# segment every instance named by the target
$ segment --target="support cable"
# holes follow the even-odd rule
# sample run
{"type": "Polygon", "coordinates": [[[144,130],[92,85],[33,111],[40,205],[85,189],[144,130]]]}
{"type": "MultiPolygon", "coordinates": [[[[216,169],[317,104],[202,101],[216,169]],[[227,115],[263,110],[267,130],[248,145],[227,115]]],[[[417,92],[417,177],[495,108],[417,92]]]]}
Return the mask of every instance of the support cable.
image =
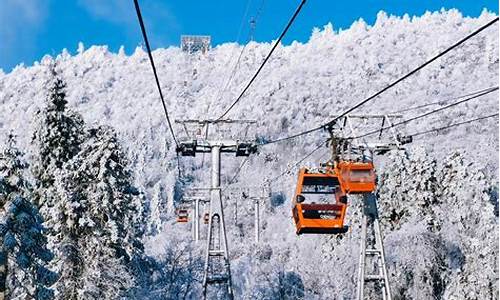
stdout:
{"type": "Polygon", "coordinates": [[[179,146],[178,142],[175,135],[169,116],[168,112],[162,91],[153,58],[146,31],[139,5],[138,0],[134,0],[135,8],[142,33],[146,47],[149,58],[154,75],[159,94],[161,99],[163,108],[167,122],[167,123],[176,146],[179,146]]]}
{"type": "MultiPolygon", "coordinates": [[[[220,101],[226,92],[230,85],[233,80],[240,63],[243,54],[250,41],[251,37],[253,34],[254,28],[250,28],[249,34],[247,38],[247,40],[245,44],[242,48],[240,52],[236,62],[225,85],[223,89],[218,95],[216,98],[219,102],[220,101]]],[[[255,18],[251,19],[255,24],[257,20],[261,13],[265,0],[262,0],[261,5],[258,10],[255,18]]]]}
{"type": "MultiPolygon", "coordinates": [[[[409,135],[413,137],[427,134],[433,132],[438,132],[447,129],[467,124],[490,118],[497,117],[499,116],[499,113],[489,115],[480,117],[477,118],[451,124],[446,126],[434,128],[424,131],[414,133],[409,135]]],[[[277,180],[281,177],[285,175],[314,153],[321,148],[322,144],[320,146],[314,149],[304,157],[298,161],[279,175],[267,181],[271,184],[278,181],[277,180]]],[[[324,152],[321,156],[328,154],[328,152],[324,152]]]]}
{"type": "Polygon", "coordinates": [[[235,175],[231,178],[227,184],[228,186],[232,184],[234,182],[241,171],[244,165],[248,162],[250,157],[248,156],[240,165],[235,173],[235,175]]]}
{"type": "MultiPolygon", "coordinates": [[[[402,125],[418,119],[423,118],[440,111],[445,110],[452,107],[498,90],[500,88],[498,87],[493,87],[476,92],[465,95],[475,95],[467,98],[444,107],[442,107],[406,120],[404,120],[398,123],[394,123],[393,126],[388,126],[381,129],[383,130],[402,125]]],[[[498,113],[478,118],[441,127],[419,132],[409,135],[410,136],[417,136],[429,133],[435,131],[440,131],[449,128],[470,123],[477,121],[494,117],[499,115],[498,113]]],[[[270,184],[276,182],[280,177],[284,176],[310,156],[318,150],[320,149],[323,144],[319,146],[302,158],[279,175],[271,179],[267,180],[270,184]]],[[[375,130],[359,136],[350,138],[351,139],[356,139],[379,133],[380,129],[375,130]]],[[[456,97],[459,99],[464,97],[456,97]]],[[[324,156],[325,154],[320,155],[324,156]]]]}
{"type": "Polygon", "coordinates": [[[289,167],[284,171],[277,176],[266,180],[269,185],[270,185],[275,182],[281,177],[285,175],[290,172],[290,171],[296,167],[301,163],[312,155],[324,146],[324,143],[321,143],[320,145],[315,148],[310,152],[303,157],[298,161],[296,163],[289,167]]]}
{"type": "MultiPolygon", "coordinates": [[[[218,91],[215,97],[209,105],[209,106],[207,110],[207,113],[210,108],[212,102],[213,104],[213,100],[220,100],[222,96],[223,96],[229,85],[236,71],[237,67],[238,66],[242,55],[246,47],[247,43],[246,42],[240,53],[227,80],[224,85],[225,86],[220,86],[218,91]]],[[[246,8],[242,17],[240,25],[236,39],[236,42],[239,43],[245,20],[246,20],[252,0],[247,0],[246,8]]],[[[232,51],[232,53],[230,59],[228,60],[228,64],[232,62],[236,51],[232,51]]]]}
{"type": "Polygon", "coordinates": [[[385,87],[381,90],[365,99],[360,102],[342,113],[341,115],[337,116],[332,120],[322,125],[287,137],[280,138],[262,143],[261,146],[281,142],[299,137],[333,125],[336,121],[358,108],[362,106],[371,101],[380,95],[393,87],[419,71],[428,65],[464,43],[465,42],[478,34],[498,21],[499,19],[497,16],[496,18],[484,25],[462,39],[438,54],[432,58],[395,81],[385,87]]]}
{"type": "Polygon", "coordinates": [[[493,92],[498,90],[500,88],[498,87],[493,87],[483,92],[456,102],[450,104],[428,112],[414,117],[412,118],[401,121],[388,126],[384,127],[378,129],[358,136],[352,137],[349,139],[358,139],[378,133],[382,130],[390,129],[410,122],[419,119],[426,117],[430,115],[450,108],[477,98],[493,92]]]}
{"type": "Polygon", "coordinates": [[[277,47],[291,26],[301,10],[306,1],[307,0],[302,0],[298,7],[281,34],[260,66],[256,72],[245,87],[237,98],[225,111],[217,120],[224,118],[230,111],[242,98],[248,89],[255,80],[277,47]]]}
{"type": "Polygon", "coordinates": [[[401,113],[420,109],[425,107],[439,105],[443,106],[451,101],[453,101],[461,99],[466,97],[475,95],[483,92],[490,89],[492,87],[484,89],[478,91],[458,96],[444,100],[437,101],[421,105],[419,105],[399,110],[389,112],[389,113],[386,114],[397,114],[401,113]]]}
{"type": "Polygon", "coordinates": [[[413,137],[427,134],[433,132],[437,132],[454,127],[463,125],[490,118],[497,117],[499,116],[499,113],[495,113],[490,115],[484,116],[478,118],[472,119],[465,121],[451,124],[446,126],[435,128],[430,129],[425,131],[417,132],[409,135],[413,137]]]}

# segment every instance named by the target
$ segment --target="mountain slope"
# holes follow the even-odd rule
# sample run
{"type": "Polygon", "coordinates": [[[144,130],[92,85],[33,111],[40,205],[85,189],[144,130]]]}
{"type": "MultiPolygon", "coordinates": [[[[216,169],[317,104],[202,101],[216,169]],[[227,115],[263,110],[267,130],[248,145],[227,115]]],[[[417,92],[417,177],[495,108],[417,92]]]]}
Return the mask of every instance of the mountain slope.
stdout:
{"type": "MultiPolygon", "coordinates": [[[[360,20],[346,30],[336,31],[329,25],[313,32],[309,42],[280,46],[248,93],[228,116],[232,118],[257,119],[254,134],[259,137],[273,138],[292,134],[318,125],[379,90],[493,18],[493,14],[485,12],[476,18],[464,17],[456,10],[424,14],[419,17],[395,17],[380,13],[375,24],[370,26],[360,20]]],[[[86,50],[81,47],[75,56],[63,51],[55,60],[67,84],[69,106],[82,113],[86,121],[110,125],[117,130],[134,168],[136,183],[146,194],[150,213],[150,252],[158,256],[163,255],[162,245],[176,247],[171,241],[175,235],[188,236],[189,228],[173,222],[174,186],[179,185],[173,141],[167,129],[146,53],[138,47],[132,56],[109,52],[105,46],[93,46],[86,50]]],[[[443,172],[439,180],[457,171],[446,165],[455,151],[461,153],[461,162],[455,162],[457,168],[474,163],[472,173],[484,188],[474,187],[474,194],[459,199],[477,201],[486,211],[478,221],[467,215],[469,222],[485,222],[489,224],[477,233],[456,229],[464,224],[446,223],[447,229],[437,229],[410,216],[397,228],[385,223],[388,261],[395,263],[390,268],[395,289],[401,292],[402,299],[418,299],[431,295],[455,300],[462,297],[457,291],[470,285],[465,273],[479,276],[483,260],[475,260],[471,243],[498,254],[498,250],[489,239],[473,240],[473,235],[483,236],[488,229],[498,230],[498,200],[491,200],[485,191],[498,184],[498,119],[490,119],[437,134],[422,136],[409,146],[408,163],[424,159],[436,160],[435,172],[443,172]],[[408,258],[421,252],[425,263],[407,283],[401,278],[417,263],[408,258]],[[427,246],[409,252],[402,250],[409,242],[427,246]],[[451,233],[465,241],[449,246],[451,233]],[[463,256],[456,268],[453,263],[456,252],[463,256]],[[428,286],[432,276],[433,288],[423,291],[420,286],[428,286]],[[426,158],[414,157],[416,151],[426,158]]],[[[238,193],[228,194],[227,207],[233,274],[245,274],[234,278],[236,292],[244,298],[282,296],[283,289],[293,297],[304,294],[307,299],[352,298],[355,287],[359,229],[359,201],[353,197],[349,210],[352,231],[344,236],[296,236],[290,216],[290,198],[294,188],[294,171],[272,184],[272,195],[284,194],[285,202],[264,203],[262,245],[251,245],[252,231],[251,203],[245,203],[238,193]]],[[[219,45],[205,55],[186,55],[176,47],[155,50],[154,55],[168,107],[174,119],[215,118],[232,102],[270,49],[271,43],[250,43],[246,48],[230,88],[217,100],[216,95],[223,86],[242,46],[234,44],[219,45]]],[[[363,113],[385,113],[427,103],[446,100],[498,84],[498,23],[356,112],[363,113]]],[[[47,56],[31,67],[20,66],[7,74],[0,73],[0,141],[4,142],[8,132],[13,131],[18,137],[20,146],[29,152],[33,126],[33,114],[45,101],[53,58],[47,56]]],[[[265,148],[245,165],[233,186],[258,186],[307,154],[326,138],[326,133],[317,132],[308,136],[265,148]]],[[[411,133],[445,125],[498,111],[498,91],[488,95],[407,125],[406,132],[411,133]]],[[[395,206],[386,204],[398,200],[405,210],[420,211],[419,202],[403,196],[418,189],[404,190],[394,182],[409,180],[410,175],[394,180],[388,174],[387,184],[382,183],[381,205],[385,211],[395,206]],[[393,192],[394,200],[383,198],[393,192]]],[[[185,186],[207,186],[209,165],[197,157],[182,159],[181,167],[190,177],[185,186]]],[[[483,282],[494,285],[469,292],[466,299],[481,299],[498,294],[498,286],[490,282],[499,274],[494,263],[483,282]]],[[[442,220],[461,214],[460,201],[454,206],[442,199],[434,208],[424,213],[442,220]]],[[[389,171],[404,174],[409,170],[398,168],[398,158],[377,158],[380,176],[389,171]]],[[[223,157],[223,183],[231,180],[242,159],[223,157]]],[[[466,194],[471,182],[468,177],[453,177],[449,183],[466,194]]],[[[322,151],[304,161],[305,165],[317,165],[322,151]]],[[[432,193],[445,193],[437,198],[448,199],[446,186],[432,193]]],[[[427,177],[417,177],[415,185],[425,185],[427,177]]],[[[403,114],[406,118],[422,113],[423,109],[403,114]]],[[[176,128],[180,139],[182,128],[176,128]]],[[[430,186],[421,189],[429,193],[430,186]]]]}

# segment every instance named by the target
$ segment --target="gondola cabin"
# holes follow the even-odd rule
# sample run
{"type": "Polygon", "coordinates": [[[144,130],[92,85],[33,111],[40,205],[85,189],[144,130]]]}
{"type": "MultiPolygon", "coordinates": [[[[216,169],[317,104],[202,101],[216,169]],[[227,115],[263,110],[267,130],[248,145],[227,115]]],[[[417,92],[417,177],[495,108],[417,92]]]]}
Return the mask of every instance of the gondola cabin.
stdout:
{"type": "Polygon", "coordinates": [[[311,172],[306,168],[302,168],[299,172],[296,190],[293,200],[293,206],[292,211],[297,234],[308,233],[338,233],[345,232],[344,219],[347,207],[346,198],[342,191],[338,178],[334,170],[327,171],[323,173],[319,172],[311,172]]]}
{"type": "Polygon", "coordinates": [[[369,193],[374,191],[376,187],[375,180],[376,182],[376,177],[373,164],[374,163],[370,162],[339,161],[335,167],[343,192],[346,194],[369,193]]]}
{"type": "Polygon", "coordinates": [[[177,212],[177,222],[180,223],[184,223],[188,222],[188,210],[186,209],[178,209],[177,212]]]}

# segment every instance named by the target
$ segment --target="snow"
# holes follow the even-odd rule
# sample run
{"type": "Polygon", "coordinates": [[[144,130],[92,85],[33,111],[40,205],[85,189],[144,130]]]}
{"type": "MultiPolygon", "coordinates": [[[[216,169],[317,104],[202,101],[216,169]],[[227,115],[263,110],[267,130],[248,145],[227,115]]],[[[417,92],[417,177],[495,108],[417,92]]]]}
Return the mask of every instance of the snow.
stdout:
{"type": "MultiPolygon", "coordinates": [[[[498,119],[494,118],[417,138],[406,154],[396,154],[376,160],[380,180],[379,195],[388,264],[394,294],[406,299],[438,298],[449,299],[498,299],[498,197],[494,201],[488,191],[498,189],[498,119]],[[389,215],[393,210],[398,217],[396,223],[389,215]]],[[[123,50],[114,54],[105,46],[86,47],[79,43],[75,56],[66,51],[55,57],[46,56],[32,66],[19,66],[9,73],[0,72],[0,141],[4,144],[8,133],[13,132],[29,160],[33,150],[31,139],[36,127],[35,112],[42,108],[51,83],[50,68],[54,61],[67,85],[68,107],[82,114],[86,124],[108,125],[115,129],[131,163],[136,186],[144,193],[144,209],[149,213],[145,251],[166,262],[185,244],[175,242],[179,236],[202,257],[204,242],[197,244],[190,242],[189,225],[174,224],[174,186],[200,187],[208,182],[209,163],[201,164],[201,157],[181,159],[181,168],[187,176],[183,185],[178,178],[174,144],[167,127],[147,56],[143,49],[138,48],[128,57],[123,50]]],[[[337,30],[330,24],[314,30],[308,42],[279,46],[248,93],[229,114],[230,118],[254,119],[258,121],[253,130],[256,137],[276,138],[312,128],[374,93],[495,17],[493,13],[485,11],[477,18],[464,17],[458,10],[444,10],[415,17],[399,17],[380,12],[374,25],[368,25],[361,19],[345,30],[337,30]]],[[[261,244],[253,245],[253,203],[245,203],[236,192],[225,200],[235,291],[244,299],[303,295],[307,299],[352,299],[355,289],[359,234],[360,200],[354,197],[350,199],[349,216],[350,231],[342,236],[296,236],[290,214],[290,199],[294,189],[295,170],[271,184],[271,192],[285,195],[285,202],[263,203],[261,244]]],[[[252,42],[247,45],[229,89],[218,100],[216,96],[225,83],[234,63],[228,59],[243,46],[232,43],[217,46],[205,55],[187,55],[175,47],[155,50],[153,54],[168,108],[172,119],[216,118],[229,106],[247,82],[273,44],[252,42]]],[[[357,113],[381,113],[447,99],[498,85],[498,23],[360,109],[357,113]]],[[[327,137],[322,131],[308,136],[264,148],[245,165],[233,186],[260,186],[265,179],[276,176],[316,147],[327,137]]],[[[408,124],[404,131],[411,133],[442,126],[498,111],[498,91],[437,114],[408,124]]],[[[232,178],[242,159],[223,156],[223,184],[232,178]]],[[[326,149],[305,160],[304,165],[316,165],[326,149]]],[[[190,298],[200,294],[199,284],[194,284],[190,298]]],[[[405,113],[405,118],[421,114],[423,110],[405,113]]],[[[180,282],[175,291],[184,292],[185,286],[180,282]]],[[[260,188],[253,188],[250,194],[260,194],[260,188]]],[[[181,127],[175,127],[181,139],[181,127]]]]}

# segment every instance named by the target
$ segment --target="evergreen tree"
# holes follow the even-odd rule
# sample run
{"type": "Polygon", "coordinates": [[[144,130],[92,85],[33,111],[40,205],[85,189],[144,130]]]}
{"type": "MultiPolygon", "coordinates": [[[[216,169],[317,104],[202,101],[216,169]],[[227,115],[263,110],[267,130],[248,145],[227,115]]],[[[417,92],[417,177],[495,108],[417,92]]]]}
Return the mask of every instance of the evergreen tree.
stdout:
{"type": "Polygon", "coordinates": [[[56,174],[62,169],[64,164],[77,154],[84,137],[83,133],[84,125],[82,117],[78,114],[67,109],[67,103],[64,81],[55,74],[53,86],[50,88],[46,107],[36,113],[36,126],[33,137],[33,141],[37,150],[35,154],[35,161],[33,165],[33,173],[37,181],[37,186],[38,204],[44,217],[48,219],[50,209],[57,200],[52,197],[54,193],[50,190],[53,186],[56,174]]]}
{"type": "Polygon", "coordinates": [[[127,168],[128,163],[113,130],[107,127],[99,127],[86,131],[83,120],[79,115],[68,110],[65,92],[65,83],[57,77],[49,94],[47,108],[38,113],[38,125],[33,138],[38,150],[35,156],[36,160],[33,172],[37,181],[37,198],[45,200],[39,202],[41,212],[50,220],[49,226],[51,247],[59,258],[56,267],[61,276],[57,284],[57,297],[65,299],[117,299],[133,286],[134,280],[132,262],[139,262],[143,247],[140,240],[144,231],[141,195],[132,185],[132,174],[127,168]]]}
{"type": "MultiPolygon", "coordinates": [[[[48,232],[49,248],[53,250],[60,259],[55,263],[54,267],[62,276],[69,272],[78,273],[81,268],[81,261],[77,256],[75,240],[76,232],[72,229],[64,231],[62,213],[60,208],[61,196],[65,194],[67,187],[56,184],[62,174],[66,163],[77,154],[84,139],[84,122],[80,115],[68,109],[64,81],[53,71],[53,84],[49,91],[46,101],[46,107],[36,113],[36,125],[33,140],[35,146],[34,161],[32,170],[36,180],[36,203],[42,215],[45,219],[48,232]],[[69,265],[69,261],[74,262],[69,265]]],[[[64,275],[58,282],[57,287],[72,283],[66,281],[64,275]]],[[[63,296],[71,299],[71,295],[63,296]]]]}
{"type": "Polygon", "coordinates": [[[80,298],[111,299],[123,294],[133,286],[133,277],[129,262],[136,256],[141,255],[143,246],[140,239],[144,230],[141,203],[138,191],[133,187],[131,174],[127,167],[127,161],[114,132],[110,127],[100,127],[89,130],[87,139],[81,146],[81,151],[67,164],[63,174],[58,181],[58,196],[61,200],[57,207],[61,214],[62,225],[59,231],[62,236],[68,237],[72,245],[72,252],[61,248],[60,252],[71,253],[71,257],[66,257],[65,265],[61,268],[63,283],[58,290],[72,299],[80,298]]]}
{"type": "Polygon", "coordinates": [[[10,298],[27,297],[38,299],[53,299],[54,292],[49,288],[58,278],[57,274],[49,270],[46,266],[53,258],[53,254],[47,248],[47,242],[42,225],[43,220],[35,206],[30,201],[32,194],[29,183],[25,180],[23,173],[28,166],[22,159],[22,154],[15,146],[14,138],[9,136],[8,145],[0,154],[0,248],[0,262],[2,274],[0,274],[0,294],[8,291],[10,298]]]}

